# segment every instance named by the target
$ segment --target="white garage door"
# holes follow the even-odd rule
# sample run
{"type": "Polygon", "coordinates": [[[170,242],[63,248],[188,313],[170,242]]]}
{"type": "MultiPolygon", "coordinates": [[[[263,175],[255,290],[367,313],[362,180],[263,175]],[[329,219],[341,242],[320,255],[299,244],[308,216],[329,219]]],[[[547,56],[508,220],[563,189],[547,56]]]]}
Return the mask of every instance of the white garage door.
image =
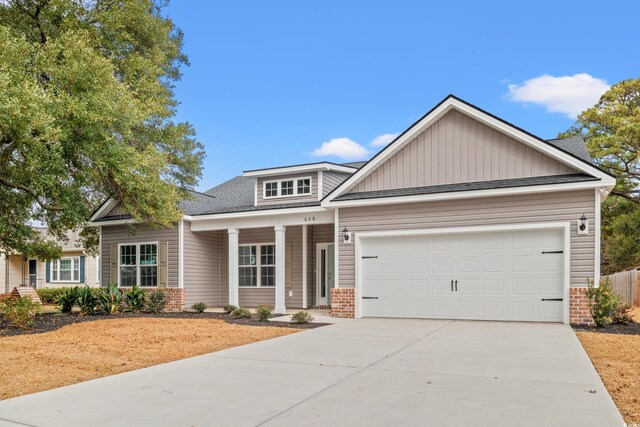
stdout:
{"type": "Polygon", "coordinates": [[[554,229],[481,233],[363,238],[361,249],[361,271],[360,292],[362,315],[374,317],[403,317],[563,322],[563,280],[564,260],[562,231],[554,229]]]}

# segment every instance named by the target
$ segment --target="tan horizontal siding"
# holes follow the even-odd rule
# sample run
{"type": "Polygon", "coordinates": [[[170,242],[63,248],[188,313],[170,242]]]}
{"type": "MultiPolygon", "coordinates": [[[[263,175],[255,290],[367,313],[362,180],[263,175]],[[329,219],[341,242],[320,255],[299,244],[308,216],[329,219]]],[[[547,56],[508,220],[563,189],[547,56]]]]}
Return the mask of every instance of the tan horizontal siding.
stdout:
{"type": "Polygon", "coordinates": [[[282,176],[263,178],[257,178],[257,205],[272,205],[314,201],[318,199],[318,172],[310,172],[308,173],[294,174],[282,176]],[[311,193],[307,195],[291,196],[264,199],[264,182],[291,179],[295,181],[296,178],[304,178],[309,176],[311,179],[311,193]]]}
{"type": "Polygon", "coordinates": [[[334,224],[321,224],[310,227],[309,240],[308,259],[309,263],[308,274],[308,282],[309,286],[308,293],[308,303],[310,307],[316,305],[316,301],[315,297],[316,291],[317,266],[316,265],[317,260],[316,243],[334,243],[334,224]]]}
{"type": "MultiPolygon", "coordinates": [[[[576,191],[514,196],[491,197],[472,199],[361,207],[357,208],[340,208],[339,213],[339,229],[346,227],[354,233],[369,231],[421,229],[528,223],[559,222],[571,221],[571,287],[584,287],[587,279],[593,277],[595,256],[595,235],[593,229],[595,218],[595,196],[593,190],[576,191]],[[591,232],[587,235],[577,235],[577,221],[583,213],[591,221],[591,232]]],[[[340,243],[339,248],[340,253],[339,266],[339,287],[354,287],[354,244],[347,245],[340,243]]]]}
{"type": "Polygon", "coordinates": [[[168,242],[168,287],[178,287],[178,231],[177,227],[164,229],[159,229],[137,226],[135,228],[135,235],[129,235],[127,225],[106,225],[102,227],[102,251],[101,268],[102,285],[104,286],[111,281],[117,281],[117,278],[110,278],[110,246],[122,243],[163,242],[168,242]]]}
{"type": "Polygon", "coordinates": [[[203,302],[208,306],[215,307],[220,306],[228,302],[228,290],[226,282],[222,282],[222,270],[227,267],[222,265],[221,252],[226,251],[226,247],[221,247],[222,235],[225,231],[191,232],[190,222],[185,221],[184,225],[183,250],[184,260],[183,264],[184,268],[183,276],[185,293],[185,306],[190,307],[197,302],[203,302]]]}
{"type": "Polygon", "coordinates": [[[575,173],[574,169],[456,110],[452,110],[445,115],[416,137],[360,181],[352,190],[356,192],[482,181],[575,173]]]}

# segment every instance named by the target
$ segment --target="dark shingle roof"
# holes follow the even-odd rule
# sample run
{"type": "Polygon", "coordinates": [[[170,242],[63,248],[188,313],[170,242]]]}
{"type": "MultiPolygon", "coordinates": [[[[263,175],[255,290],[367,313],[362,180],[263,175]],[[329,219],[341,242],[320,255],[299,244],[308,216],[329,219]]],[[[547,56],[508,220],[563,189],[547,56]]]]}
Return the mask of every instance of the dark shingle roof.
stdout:
{"type": "Polygon", "coordinates": [[[555,147],[567,152],[580,159],[592,164],[592,159],[587,149],[584,139],[580,136],[575,136],[571,137],[558,139],[550,139],[546,141],[555,147]]]}
{"type": "Polygon", "coordinates": [[[522,178],[500,180],[450,184],[407,188],[348,193],[337,197],[335,201],[370,199],[386,197],[393,197],[432,194],[478,190],[506,188],[525,186],[558,184],[565,183],[591,181],[600,179],[584,174],[571,174],[569,175],[559,175],[522,178]]]}

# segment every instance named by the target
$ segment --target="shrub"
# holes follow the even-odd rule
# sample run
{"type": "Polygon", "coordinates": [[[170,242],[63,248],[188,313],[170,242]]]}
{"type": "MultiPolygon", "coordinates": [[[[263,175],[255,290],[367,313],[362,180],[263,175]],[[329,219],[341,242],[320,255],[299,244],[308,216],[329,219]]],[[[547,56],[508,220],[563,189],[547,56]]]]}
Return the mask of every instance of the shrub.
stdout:
{"type": "Polygon", "coordinates": [[[130,290],[125,293],[125,300],[128,307],[132,312],[138,312],[144,308],[145,304],[145,291],[137,286],[135,284],[130,290]]]}
{"type": "Polygon", "coordinates": [[[228,314],[230,314],[235,311],[238,307],[235,306],[230,304],[223,305],[223,310],[228,314]]]}
{"type": "Polygon", "coordinates": [[[106,313],[111,314],[118,314],[122,298],[122,294],[119,289],[116,283],[111,282],[106,289],[100,289],[100,293],[98,299],[101,306],[106,313]]]}
{"type": "Polygon", "coordinates": [[[241,307],[238,307],[231,313],[234,318],[251,318],[251,314],[249,310],[245,308],[241,307]]]}
{"type": "Polygon", "coordinates": [[[313,318],[308,312],[304,311],[298,311],[292,315],[291,320],[293,323],[302,324],[307,324],[314,320],[313,319],[313,318]]]}
{"type": "Polygon", "coordinates": [[[65,288],[61,294],[57,299],[56,302],[58,305],[59,309],[62,313],[69,314],[71,313],[73,308],[77,303],[77,299],[78,287],[71,288],[65,288]]]}
{"type": "Polygon", "coordinates": [[[192,305],[192,309],[196,311],[198,313],[203,313],[207,307],[208,306],[204,303],[202,302],[198,302],[192,305]]]}
{"type": "Polygon", "coordinates": [[[41,310],[41,305],[27,297],[13,297],[3,299],[0,305],[0,311],[5,319],[19,328],[25,329],[33,325],[34,320],[36,316],[41,310]]]}
{"type": "Polygon", "coordinates": [[[152,313],[158,313],[162,311],[165,307],[169,300],[169,299],[164,289],[156,289],[151,291],[147,295],[146,306],[148,310],[152,313]]]}
{"type": "Polygon", "coordinates": [[[257,314],[260,321],[265,321],[269,318],[273,311],[273,307],[269,305],[265,304],[261,305],[259,305],[256,309],[257,314]]]}
{"type": "Polygon", "coordinates": [[[43,288],[35,290],[37,293],[40,299],[43,304],[54,304],[67,288],[43,288]]]}
{"type": "Polygon", "coordinates": [[[77,290],[77,300],[76,302],[80,310],[80,315],[93,314],[99,302],[95,292],[89,286],[85,285],[77,290]]]}
{"type": "Polygon", "coordinates": [[[612,318],[612,323],[627,323],[632,321],[631,312],[633,308],[631,304],[625,303],[619,303],[615,309],[612,318]]]}
{"type": "Polygon", "coordinates": [[[595,287],[592,280],[588,280],[588,288],[585,293],[585,294],[589,300],[589,307],[590,313],[597,327],[601,327],[612,322],[616,309],[621,304],[618,296],[612,289],[609,279],[605,278],[598,287],[595,287]]]}

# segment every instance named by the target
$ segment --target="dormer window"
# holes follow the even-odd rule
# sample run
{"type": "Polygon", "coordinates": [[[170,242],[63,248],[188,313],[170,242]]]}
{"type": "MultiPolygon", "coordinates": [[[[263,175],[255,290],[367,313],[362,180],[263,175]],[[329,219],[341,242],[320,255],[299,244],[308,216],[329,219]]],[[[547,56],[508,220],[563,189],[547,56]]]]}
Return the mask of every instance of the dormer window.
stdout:
{"type": "Polygon", "coordinates": [[[272,181],[264,181],[264,190],[263,194],[265,199],[270,198],[300,196],[311,195],[311,177],[303,177],[305,178],[287,179],[272,181]]]}

